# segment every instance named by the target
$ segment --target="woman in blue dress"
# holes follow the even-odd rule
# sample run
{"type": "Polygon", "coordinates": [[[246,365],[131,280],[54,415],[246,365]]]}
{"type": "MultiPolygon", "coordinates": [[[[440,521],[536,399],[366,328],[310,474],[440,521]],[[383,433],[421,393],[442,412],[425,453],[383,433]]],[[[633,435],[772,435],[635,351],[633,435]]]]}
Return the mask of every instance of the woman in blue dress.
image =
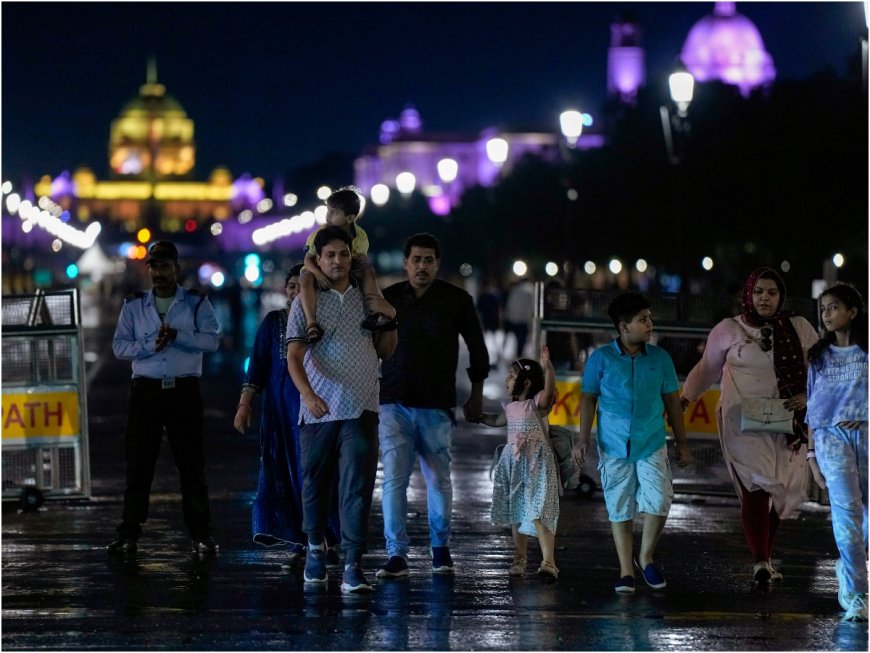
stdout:
{"type": "MultiPolygon", "coordinates": [[[[302,529],[302,506],[301,495],[302,477],[300,465],[299,422],[300,396],[288,372],[286,358],[286,326],[289,307],[300,291],[299,278],[302,265],[295,265],[285,277],[286,307],[268,313],[258,329],[234,421],[234,427],[242,434],[252,423],[254,395],[263,395],[260,424],[260,443],[261,451],[257,492],[252,508],[252,532],[254,542],[268,547],[290,545],[289,566],[304,565],[306,536],[302,529]]],[[[340,565],[336,546],[340,529],[337,510],[334,506],[327,532],[327,567],[340,565]]]]}

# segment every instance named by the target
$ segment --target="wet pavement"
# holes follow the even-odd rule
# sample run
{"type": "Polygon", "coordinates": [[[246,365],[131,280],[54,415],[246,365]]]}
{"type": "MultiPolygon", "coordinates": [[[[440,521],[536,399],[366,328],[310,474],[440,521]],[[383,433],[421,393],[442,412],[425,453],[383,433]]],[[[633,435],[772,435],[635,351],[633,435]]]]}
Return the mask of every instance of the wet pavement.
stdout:
{"type": "MultiPolygon", "coordinates": [[[[208,469],[215,535],[222,549],[215,559],[196,559],[187,554],[175,468],[164,445],[153,489],[151,514],[136,555],[116,560],[104,551],[120,516],[123,487],[123,442],[129,366],[112,358],[108,329],[87,330],[85,348],[97,354],[89,369],[89,392],[92,498],[86,501],[49,500],[37,513],[24,513],[5,502],[2,529],[2,648],[8,650],[651,650],[868,650],[867,624],[842,623],[833,567],[836,555],[827,507],[808,502],[798,518],[782,523],[775,562],[785,580],[762,590],[750,580],[751,562],[740,528],[735,497],[678,493],[659,547],[658,560],[667,575],[668,588],[662,592],[639,586],[636,595],[617,595],[611,589],[618,567],[601,494],[584,499],[570,493],[562,499],[557,546],[558,582],[544,583],[533,574],[541,555],[531,542],[529,572],[520,579],[506,576],[513,549],[509,531],[489,524],[489,467],[493,450],[504,439],[501,430],[462,425],[454,438],[454,576],[430,573],[424,487],[417,473],[410,493],[411,577],[379,582],[371,596],[342,596],[338,571],[322,591],[304,585],[300,572],[282,567],[287,551],[260,547],[250,540],[250,507],[256,482],[258,447],[256,434],[240,435],[231,428],[241,380],[239,357],[229,352],[211,355],[205,379],[208,469]]],[[[370,549],[363,566],[370,581],[384,559],[380,494],[376,491],[371,522],[370,549]]]]}

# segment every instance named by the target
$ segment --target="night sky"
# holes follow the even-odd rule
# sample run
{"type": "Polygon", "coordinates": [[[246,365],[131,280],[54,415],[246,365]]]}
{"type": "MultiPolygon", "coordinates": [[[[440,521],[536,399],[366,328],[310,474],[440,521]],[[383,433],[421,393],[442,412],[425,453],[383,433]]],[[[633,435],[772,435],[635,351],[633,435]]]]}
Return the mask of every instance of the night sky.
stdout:
{"type": "MultiPolygon", "coordinates": [[[[380,123],[412,102],[420,112],[426,131],[475,133],[490,125],[533,125],[557,130],[558,112],[571,105],[596,115],[606,93],[606,60],[610,21],[628,11],[644,26],[648,84],[664,85],[691,25],[713,9],[713,3],[330,3],[66,3],[2,2],[2,178],[19,181],[22,175],[56,174],[86,163],[101,177],[106,177],[109,124],[145,80],[147,57],[156,56],[159,79],[195,121],[197,148],[196,178],[204,179],[216,165],[226,165],[235,176],[245,172],[270,177],[316,161],[331,151],[355,153],[377,140],[380,123]]],[[[737,10],[754,21],[774,59],[779,79],[806,77],[827,66],[844,75],[849,59],[858,55],[865,22],[862,2],[737,3],[737,10]]]]}

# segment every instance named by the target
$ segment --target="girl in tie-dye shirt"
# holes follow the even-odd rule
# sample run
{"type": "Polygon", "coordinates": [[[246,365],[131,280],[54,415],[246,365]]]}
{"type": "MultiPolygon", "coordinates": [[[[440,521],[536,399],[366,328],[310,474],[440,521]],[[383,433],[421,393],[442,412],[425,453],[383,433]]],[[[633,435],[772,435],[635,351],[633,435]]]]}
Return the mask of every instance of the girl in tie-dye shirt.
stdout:
{"type": "Polygon", "coordinates": [[[834,535],[840,556],[836,563],[839,603],[846,612],[844,619],[851,621],[867,621],[868,471],[868,387],[867,322],[860,293],[850,285],[838,284],[824,291],[820,299],[821,317],[825,327],[825,335],[808,352],[807,422],[810,428],[807,458],[812,472],[819,486],[828,489],[834,535]]]}

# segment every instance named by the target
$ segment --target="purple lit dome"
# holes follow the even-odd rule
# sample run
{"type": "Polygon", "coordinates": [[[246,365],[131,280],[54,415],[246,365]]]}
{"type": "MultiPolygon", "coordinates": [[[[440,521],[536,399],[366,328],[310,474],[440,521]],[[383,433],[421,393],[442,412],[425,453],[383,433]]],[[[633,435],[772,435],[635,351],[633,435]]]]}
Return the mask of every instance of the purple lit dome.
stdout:
{"type": "Polygon", "coordinates": [[[775,69],[772,57],[765,49],[760,33],[751,20],[736,11],[734,2],[716,2],[713,13],[702,18],[691,28],[683,47],[680,57],[681,61],[698,82],[717,81],[738,86],[742,95],[748,96],[752,89],[772,82],[775,78],[775,69]]]}

